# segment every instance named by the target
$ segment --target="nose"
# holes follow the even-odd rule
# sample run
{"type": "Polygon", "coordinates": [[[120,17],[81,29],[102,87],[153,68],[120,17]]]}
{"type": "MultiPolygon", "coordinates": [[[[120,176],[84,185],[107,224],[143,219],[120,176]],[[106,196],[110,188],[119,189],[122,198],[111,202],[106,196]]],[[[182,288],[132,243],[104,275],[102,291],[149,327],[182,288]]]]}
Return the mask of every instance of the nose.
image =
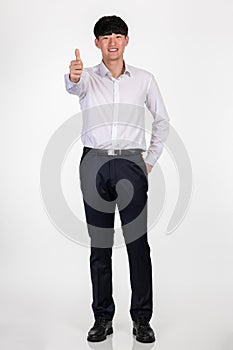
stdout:
{"type": "Polygon", "coordinates": [[[111,36],[110,37],[110,43],[112,46],[115,42],[115,37],[111,36]]]}

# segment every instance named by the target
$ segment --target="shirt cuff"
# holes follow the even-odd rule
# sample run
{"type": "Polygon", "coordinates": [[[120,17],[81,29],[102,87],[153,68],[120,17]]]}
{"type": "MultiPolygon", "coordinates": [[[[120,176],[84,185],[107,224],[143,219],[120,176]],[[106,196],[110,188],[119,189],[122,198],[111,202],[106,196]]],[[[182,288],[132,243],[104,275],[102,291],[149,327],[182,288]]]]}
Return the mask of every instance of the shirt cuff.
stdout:
{"type": "Polygon", "coordinates": [[[159,157],[156,157],[151,153],[148,151],[146,157],[144,159],[145,162],[149,164],[153,167],[155,164],[158,158],[159,157]]]}
{"type": "Polygon", "coordinates": [[[68,73],[64,75],[65,82],[67,90],[72,89],[70,88],[74,88],[73,87],[78,85],[80,81],[79,79],[79,82],[75,83],[71,81],[70,81],[69,77],[69,73],[68,73]]]}

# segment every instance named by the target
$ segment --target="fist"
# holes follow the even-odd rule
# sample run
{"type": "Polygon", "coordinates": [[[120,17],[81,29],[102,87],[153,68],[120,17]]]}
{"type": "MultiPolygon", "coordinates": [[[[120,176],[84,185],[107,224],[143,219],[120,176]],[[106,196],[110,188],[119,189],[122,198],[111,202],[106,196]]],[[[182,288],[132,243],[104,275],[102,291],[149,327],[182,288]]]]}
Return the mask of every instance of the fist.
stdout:
{"type": "Polygon", "coordinates": [[[151,164],[147,163],[146,162],[147,174],[148,174],[152,171],[152,167],[153,168],[151,164]]]}
{"type": "Polygon", "coordinates": [[[71,82],[77,83],[80,79],[82,72],[83,68],[83,64],[80,57],[80,53],[78,49],[76,49],[75,52],[76,59],[71,61],[70,64],[69,68],[70,70],[69,78],[71,82]]]}

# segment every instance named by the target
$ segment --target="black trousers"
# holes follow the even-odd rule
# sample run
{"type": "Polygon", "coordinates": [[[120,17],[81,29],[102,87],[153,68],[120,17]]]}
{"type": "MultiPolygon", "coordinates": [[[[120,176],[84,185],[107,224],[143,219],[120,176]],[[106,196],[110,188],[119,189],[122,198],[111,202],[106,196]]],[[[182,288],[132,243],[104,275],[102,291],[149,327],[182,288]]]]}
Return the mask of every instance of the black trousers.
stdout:
{"type": "Polygon", "coordinates": [[[125,241],[128,257],[130,273],[131,293],[131,299],[130,314],[133,321],[139,316],[144,316],[149,320],[151,319],[153,306],[152,297],[152,267],[147,232],[147,202],[148,180],[146,166],[141,153],[123,156],[113,156],[97,154],[90,148],[84,147],[79,167],[80,180],[88,232],[91,244],[90,259],[90,270],[91,276],[93,297],[92,308],[95,318],[99,316],[104,316],[107,320],[112,320],[115,312],[115,305],[112,294],[112,248],[114,240],[114,227],[115,207],[118,206],[122,230],[125,241]]]}

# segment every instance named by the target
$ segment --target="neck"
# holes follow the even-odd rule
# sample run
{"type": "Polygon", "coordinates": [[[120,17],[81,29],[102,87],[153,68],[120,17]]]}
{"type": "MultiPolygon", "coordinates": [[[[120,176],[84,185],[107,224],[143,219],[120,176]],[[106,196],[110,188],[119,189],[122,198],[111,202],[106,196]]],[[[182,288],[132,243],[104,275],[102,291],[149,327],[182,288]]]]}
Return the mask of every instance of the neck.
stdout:
{"type": "Polygon", "coordinates": [[[125,68],[125,67],[123,59],[114,61],[105,61],[103,58],[103,61],[106,67],[108,68],[112,75],[112,77],[117,78],[124,72],[125,68]]]}

